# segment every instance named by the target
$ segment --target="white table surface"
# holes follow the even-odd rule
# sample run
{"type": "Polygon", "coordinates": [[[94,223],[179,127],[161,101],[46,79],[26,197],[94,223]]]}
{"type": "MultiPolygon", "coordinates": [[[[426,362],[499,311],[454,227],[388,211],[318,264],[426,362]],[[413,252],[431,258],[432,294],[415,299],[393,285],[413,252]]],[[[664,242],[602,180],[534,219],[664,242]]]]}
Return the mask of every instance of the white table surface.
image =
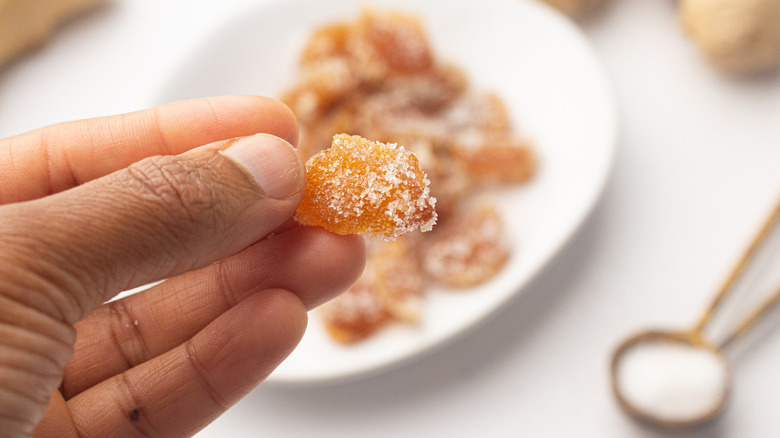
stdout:
{"type": "MultiPolygon", "coordinates": [[[[197,436],[201,437],[286,436],[348,437],[355,436],[392,436],[663,437],[628,420],[616,406],[609,389],[608,364],[611,350],[621,339],[640,328],[656,326],[691,327],[780,193],[780,72],[740,81],[725,77],[707,65],[679,27],[672,1],[614,1],[580,23],[612,77],[620,109],[620,136],[613,174],[597,208],[565,252],[517,299],[479,329],[414,362],[367,379],[328,386],[294,388],[262,386],[197,436]]],[[[54,122],[129,111],[151,106],[163,80],[206,34],[258,2],[249,0],[109,0],[109,4],[66,26],[48,46],[0,70],[0,136],[8,136],[54,122]]],[[[780,329],[776,313],[754,341],[733,356],[734,388],[730,405],[722,420],[690,437],[780,437],[780,329]]]]}

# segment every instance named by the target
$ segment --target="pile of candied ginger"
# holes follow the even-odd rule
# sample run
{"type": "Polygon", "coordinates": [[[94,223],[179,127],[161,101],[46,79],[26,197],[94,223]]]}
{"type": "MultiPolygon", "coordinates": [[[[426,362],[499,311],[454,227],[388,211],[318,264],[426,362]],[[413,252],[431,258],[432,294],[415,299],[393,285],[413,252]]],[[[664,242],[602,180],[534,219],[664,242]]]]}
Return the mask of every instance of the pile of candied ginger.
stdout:
{"type": "MultiPolygon", "coordinates": [[[[352,343],[370,336],[391,322],[417,323],[422,320],[425,289],[433,284],[453,289],[467,288],[486,282],[500,271],[510,255],[503,229],[503,221],[497,207],[483,196],[487,189],[524,183],[533,176],[537,164],[530,142],[513,131],[507,109],[497,94],[473,92],[462,69],[436,59],[421,24],[416,17],[395,12],[378,12],[366,10],[354,21],[330,24],[314,32],[302,51],[300,81],[282,97],[296,114],[301,126],[299,150],[308,167],[325,165],[318,153],[339,141],[358,140],[358,136],[403,147],[412,153],[430,181],[430,194],[438,214],[437,225],[429,232],[390,233],[388,240],[367,237],[368,259],[364,274],[350,290],[320,309],[330,336],[340,343],[352,343]],[[341,133],[353,134],[349,136],[333,136],[341,133]]],[[[335,185],[329,189],[331,204],[342,198],[346,185],[335,185]]],[[[298,218],[312,211],[310,205],[299,209],[298,218]]],[[[371,218],[358,216],[367,230],[371,218]]],[[[427,217],[424,229],[430,229],[431,218],[427,217]]],[[[337,217],[331,227],[339,228],[337,217]]]]}

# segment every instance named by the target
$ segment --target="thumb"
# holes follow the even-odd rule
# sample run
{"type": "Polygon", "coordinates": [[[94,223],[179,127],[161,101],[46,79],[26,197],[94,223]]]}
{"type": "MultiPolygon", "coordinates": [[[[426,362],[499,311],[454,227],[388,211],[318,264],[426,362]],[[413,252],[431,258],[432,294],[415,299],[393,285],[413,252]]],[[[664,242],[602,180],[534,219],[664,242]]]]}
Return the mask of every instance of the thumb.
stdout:
{"type": "Polygon", "coordinates": [[[233,254],[268,234],[291,216],[300,201],[304,185],[303,167],[293,147],[281,139],[267,133],[202,146],[177,156],[158,156],[145,159],[117,172],[67,191],[37,200],[0,207],[0,277],[6,284],[4,294],[62,322],[73,323],[119,291],[191,270],[233,254]]]}

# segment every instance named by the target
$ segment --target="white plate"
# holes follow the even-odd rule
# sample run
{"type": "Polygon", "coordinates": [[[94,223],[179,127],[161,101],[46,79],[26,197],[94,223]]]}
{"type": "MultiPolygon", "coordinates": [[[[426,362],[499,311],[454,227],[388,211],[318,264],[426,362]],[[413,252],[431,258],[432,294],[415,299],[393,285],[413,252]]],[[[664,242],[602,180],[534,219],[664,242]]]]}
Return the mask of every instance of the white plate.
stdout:
{"type": "Polygon", "coordinates": [[[585,38],[570,21],[545,6],[532,1],[508,0],[453,1],[449,0],[344,0],[323,2],[318,0],[278,0],[248,11],[202,43],[165,86],[160,101],[221,94],[256,94],[279,96],[297,78],[297,59],[301,46],[315,27],[337,20],[353,19],[365,5],[403,10],[421,17],[437,56],[454,62],[466,71],[476,89],[497,91],[506,100],[517,128],[534,138],[540,158],[540,172],[531,184],[499,194],[508,223],[508,233],[514,252],[505,269],[488,283],[467,292],[430,291],[420,326],[392,326],[364,343],[343,347],[328,339],[315,312],[300,347],[269,377],[272,383],[317,383],[364,375],[403,362],[454,338],[477,324],[522,290],[578,230],[602,191],[610,171],[616,139],[616,113],[612,94],[600,63],[585,38]]]}

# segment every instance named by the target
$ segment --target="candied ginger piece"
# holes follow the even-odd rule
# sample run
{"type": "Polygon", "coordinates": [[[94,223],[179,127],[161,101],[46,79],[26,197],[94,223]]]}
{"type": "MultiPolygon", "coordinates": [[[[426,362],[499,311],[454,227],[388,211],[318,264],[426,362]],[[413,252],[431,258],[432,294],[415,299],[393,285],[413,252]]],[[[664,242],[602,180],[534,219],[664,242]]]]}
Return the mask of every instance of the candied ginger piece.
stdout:
{"type": "Polygon", "coordinates": [[[358,136],[339,134],[334,136],[331,147],[314,155],[306,162],[307,180],[304,197],[295,214],[295,220],[304,225],[320,226],[336,234],[359,234],[393,240],[405,233],[418,228],[422,231],[430,231],[438,218],[435,209],[436,199],[430,195],[429,180],[421,169],[415,155],[396,144],[375,142],[358,136]]]}
{"type": "Polygon", "coordinates": [[[475,286],[491,278],[503,267],[509,256],[509,250],[504,242],[503,225],[500,215],[491,204],[484,204],[479,208],[454,217],[440,227],[426,240],[423,252],[423,269],[435,281],[446,286],[462,288],[475,286]]]}
{"type": "Polygon", "coordinates": [[[408,239],[402,238],[392,242],[378,241],[373,247],[369,246],[369,253],[367,263],[371,265],[375,275],[375,292],[380,299],[386,311],[393,319],[407,323],[414,323],[419,320],[421,313],[424,284],[423,272],[414,253],[413,243],[408,239]]]}
{"type": "Polygon", "coordinates": [[[334,133],[343,132],[354,132],[356,129],[356,115],[357,109],[352,105],[341,104],[330,111],[325,115],[309,120],[305,124],[301,124],[298,147],[298,152],[304,162],[309,160],[315,154],[329,147],[331,144],[334,133]]]}
{"type": "Polygon", "coordinates": [[[392,242],[371,239],[367,239],[368,255],[364,272],[354,285],[346,292],[322,306],[321,315],[328,333],[335,341],[345,344],[353,343],[363,339],[374,333],[387,323],[394,320],[406,323],[414,323],[420,320],[424,288],[423,272],[416,257],[413,240],[405,237],[392,242]]]}
{"type": "Polygon", "coordinates": [[[418,19],[411,15],[390,12],[378,13],[369,10],[365,10],[358,24],[362,34],[381,55],[387,64],[394,70],[405,72],[415,72],[425,70],[433,65],[433,58],[426,35],[418,19]]]}
{"type": "Polygon", "coordinates": [[[389,315],[385,310],[381,298],[375,292],[375,272],[371,265],[367,265],[362,275],[350,289],[332,300],[320,306],[320,314],[323,320],[326,331],[337,342],[347,344],[359,341],[375,333],[389,321],[389,315]]]}
{"type": "Polygon", "coordinates": [[[331,105],[354,91],[359,85],[359,79],[344,58],[326,58],[311,63],[303,71],[301,82],[297,88],[285,94],[282,99],[300,117],[304,119],[312,118],[326,110],[331,105]]]}
{"type": "Polygon", "coordinates": [[[303,64],[318,59],[344,55],[346,51],[347,42],[353,30],[352,24],[347,22],[339,22],[324,26],[316,30],[310,37],[302,51],[301,60],[303,64]]]}
{"type": "Polygon", "coordinates": [[[456,142],[453,151],[454,158],[462,163],[472,178],[484,181],[495,181],[501,183],[520,183],[528,181],[534,175],[536,168],[536,156],[528,141],[514,137],[502,136],[495,137],[487,136],[480,144],[467,144],[456,142]]]}
{"type": "Polygon", "coordinates": [[[502,99],[497,95],[493,93],[487,93],[485,94],[471,94],[450,107],[444,115],[450,125],[459,132],[466,130],[474,130],[486,133],[502,133],[509,134],[511,131],[511,123],[508,111],[502,99]]]}
{"type": "Polygon", "coordinates": [[[379,95],[387,95],[391,109],[406,111],[413,109],[424,114],[436,113],[445,109],[467,90],[468,83],[465,74],[462,70],[451,64],[436,64],[426,71],[414,75],[409,74],[390,76],[386,78],[380,88],[375,93],[379,95]]]}

